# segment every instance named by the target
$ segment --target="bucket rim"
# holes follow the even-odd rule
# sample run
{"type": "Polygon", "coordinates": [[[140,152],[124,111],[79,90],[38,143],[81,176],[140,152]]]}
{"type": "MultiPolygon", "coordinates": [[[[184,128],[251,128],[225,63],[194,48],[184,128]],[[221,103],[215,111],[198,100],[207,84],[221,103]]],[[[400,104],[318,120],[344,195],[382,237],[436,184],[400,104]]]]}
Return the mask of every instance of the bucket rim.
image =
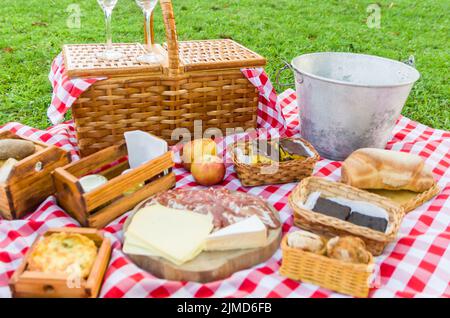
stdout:
{"type": "Polygon", "coordinates": [[[420,79],[421,75],[419,71],[415,68],[405,63],[395,60],[387,58],[374,55],[358,53],[340,52],[314,52],[300,55],[293,58],[291,62],[291,66],[293,70],[301,75],[305,75],[312,78],[331,83],[339,85],[348,86],[358,87],[373,88],[390,88],[406,86],[412,85],[420,79]],[[312,56],[327,55],[338,55],[361,56],[368,57],[380,60],[386,61],[400,65],[403,67],[408,68],[414,73],[413,80],[388,85],[384,84],[374,84],[354,83],[338,80],[333,79],[321,76],[305,71],[301,71],[294,65],[294,61],[307,56],[312,56]]]}

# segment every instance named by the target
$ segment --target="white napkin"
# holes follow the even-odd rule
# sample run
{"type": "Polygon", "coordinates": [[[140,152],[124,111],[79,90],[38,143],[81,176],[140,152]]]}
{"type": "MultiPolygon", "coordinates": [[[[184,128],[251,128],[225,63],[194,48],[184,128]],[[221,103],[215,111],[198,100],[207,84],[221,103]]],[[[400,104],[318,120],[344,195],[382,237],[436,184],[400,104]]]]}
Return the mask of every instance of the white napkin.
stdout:
{"type": "Polygon", "coordinates": [[[132,131],[124,133],[127,148],[128,152],[128,159],[131,170],[158,157],[162,155],[168,151],[168,146],[167,142],[157,137],[142,131],[138,130],[136,131],[132,131]]]}

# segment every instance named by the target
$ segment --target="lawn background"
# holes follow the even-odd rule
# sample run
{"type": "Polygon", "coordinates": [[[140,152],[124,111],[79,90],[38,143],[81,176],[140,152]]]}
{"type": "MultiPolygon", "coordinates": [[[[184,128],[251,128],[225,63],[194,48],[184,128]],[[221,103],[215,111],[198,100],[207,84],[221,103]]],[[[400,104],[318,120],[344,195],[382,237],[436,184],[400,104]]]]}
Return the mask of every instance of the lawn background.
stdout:
{"type": "MultiPolygon", "coordinates": [[[[174,0],[179,40],[199,39],[232,38],[268,58],[267,70],[272,80],[283,59],[289,60],[302,53],[324,51],[358,52],[378,55],[398,60],[405,60],[411,55],[415,56],[416,66],[423,76],[416,84],[404,110],[404,115],[433,127],[450,130],[449,81],[450,41],[450,0],[429,0],[415,1],[405,0],[385,1],[339,0],[174,0]],[[381,29],[369,28],[366,23],[368,15],[366,8],[376,2],[381,8],[381,29]]],[[[1,0],[0,13],[0,125],[9,121],[17,121],[39,128],[50,126],[45,113],[51,99],[51,87],[47,77],[52,59],[58,54],[65,43],[104,42],[104,23],[101,10],[95,0],[1,0]],[[65,11],[70,4],[78,4],[81,9],[81,28],[68,28],[67,23],[70,13],[65,11]]],[[[142,15],[133,0],[119,0],[113,15],[114,42],[134,42],[143,40],[142,15]]],[[[164,31],[159,7],[155,16],[157,38],[162,41],[164,31]]]]}

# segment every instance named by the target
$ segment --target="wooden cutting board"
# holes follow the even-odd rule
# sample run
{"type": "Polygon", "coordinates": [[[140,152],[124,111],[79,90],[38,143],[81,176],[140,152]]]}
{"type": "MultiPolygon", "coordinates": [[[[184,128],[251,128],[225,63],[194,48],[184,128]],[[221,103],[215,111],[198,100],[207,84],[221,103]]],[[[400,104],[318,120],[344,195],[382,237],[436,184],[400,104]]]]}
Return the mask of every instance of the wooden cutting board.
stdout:
{"type": "MultiPolygon", "coordinates": [[[[205,283],[222,279],[230,276],[234,273],[241,270],[246,269],[266,261],[276,252],[280,245],[282,234],[281,226],[277,229],[269,230],[267,243],[264,247],[250,249],[209,252],[203,252],[193,260],[179,266],[159,257],[128,254],[125,253],[136,265],[157,277],[169,280],[180,281],[191,281],[205,283]]],[[[124,232],[127,229],[134,215],[147,201],[138,204],[124,224],[124,232]]],[[[274,214],[278,217],[278,212],[271,207],[276,213],[274,214]]]]}

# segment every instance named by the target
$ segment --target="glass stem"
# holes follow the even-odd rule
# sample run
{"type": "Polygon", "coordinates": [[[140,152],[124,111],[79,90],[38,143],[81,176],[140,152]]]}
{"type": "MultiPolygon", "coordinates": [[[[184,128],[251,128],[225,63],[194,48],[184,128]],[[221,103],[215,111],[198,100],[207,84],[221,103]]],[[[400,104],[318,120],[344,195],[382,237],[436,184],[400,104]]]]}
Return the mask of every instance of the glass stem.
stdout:
{"type": "Polygon", "coordinates": [[[147,40],[146,38],[147,45],[147,49],[149,53],[152,53],[152,45],[151,26],[151,19],[152,11],[144,11],[146,27],[146,32],[147,40]]]}
{"type": "Polygon", "coordinates": [[[107,44],[107,51],[111,51],[113,50],[112,39],[111,20],[111,17],[112,13],[110,10],[106,10],[105,13],[106,30],[107,44]]]}

